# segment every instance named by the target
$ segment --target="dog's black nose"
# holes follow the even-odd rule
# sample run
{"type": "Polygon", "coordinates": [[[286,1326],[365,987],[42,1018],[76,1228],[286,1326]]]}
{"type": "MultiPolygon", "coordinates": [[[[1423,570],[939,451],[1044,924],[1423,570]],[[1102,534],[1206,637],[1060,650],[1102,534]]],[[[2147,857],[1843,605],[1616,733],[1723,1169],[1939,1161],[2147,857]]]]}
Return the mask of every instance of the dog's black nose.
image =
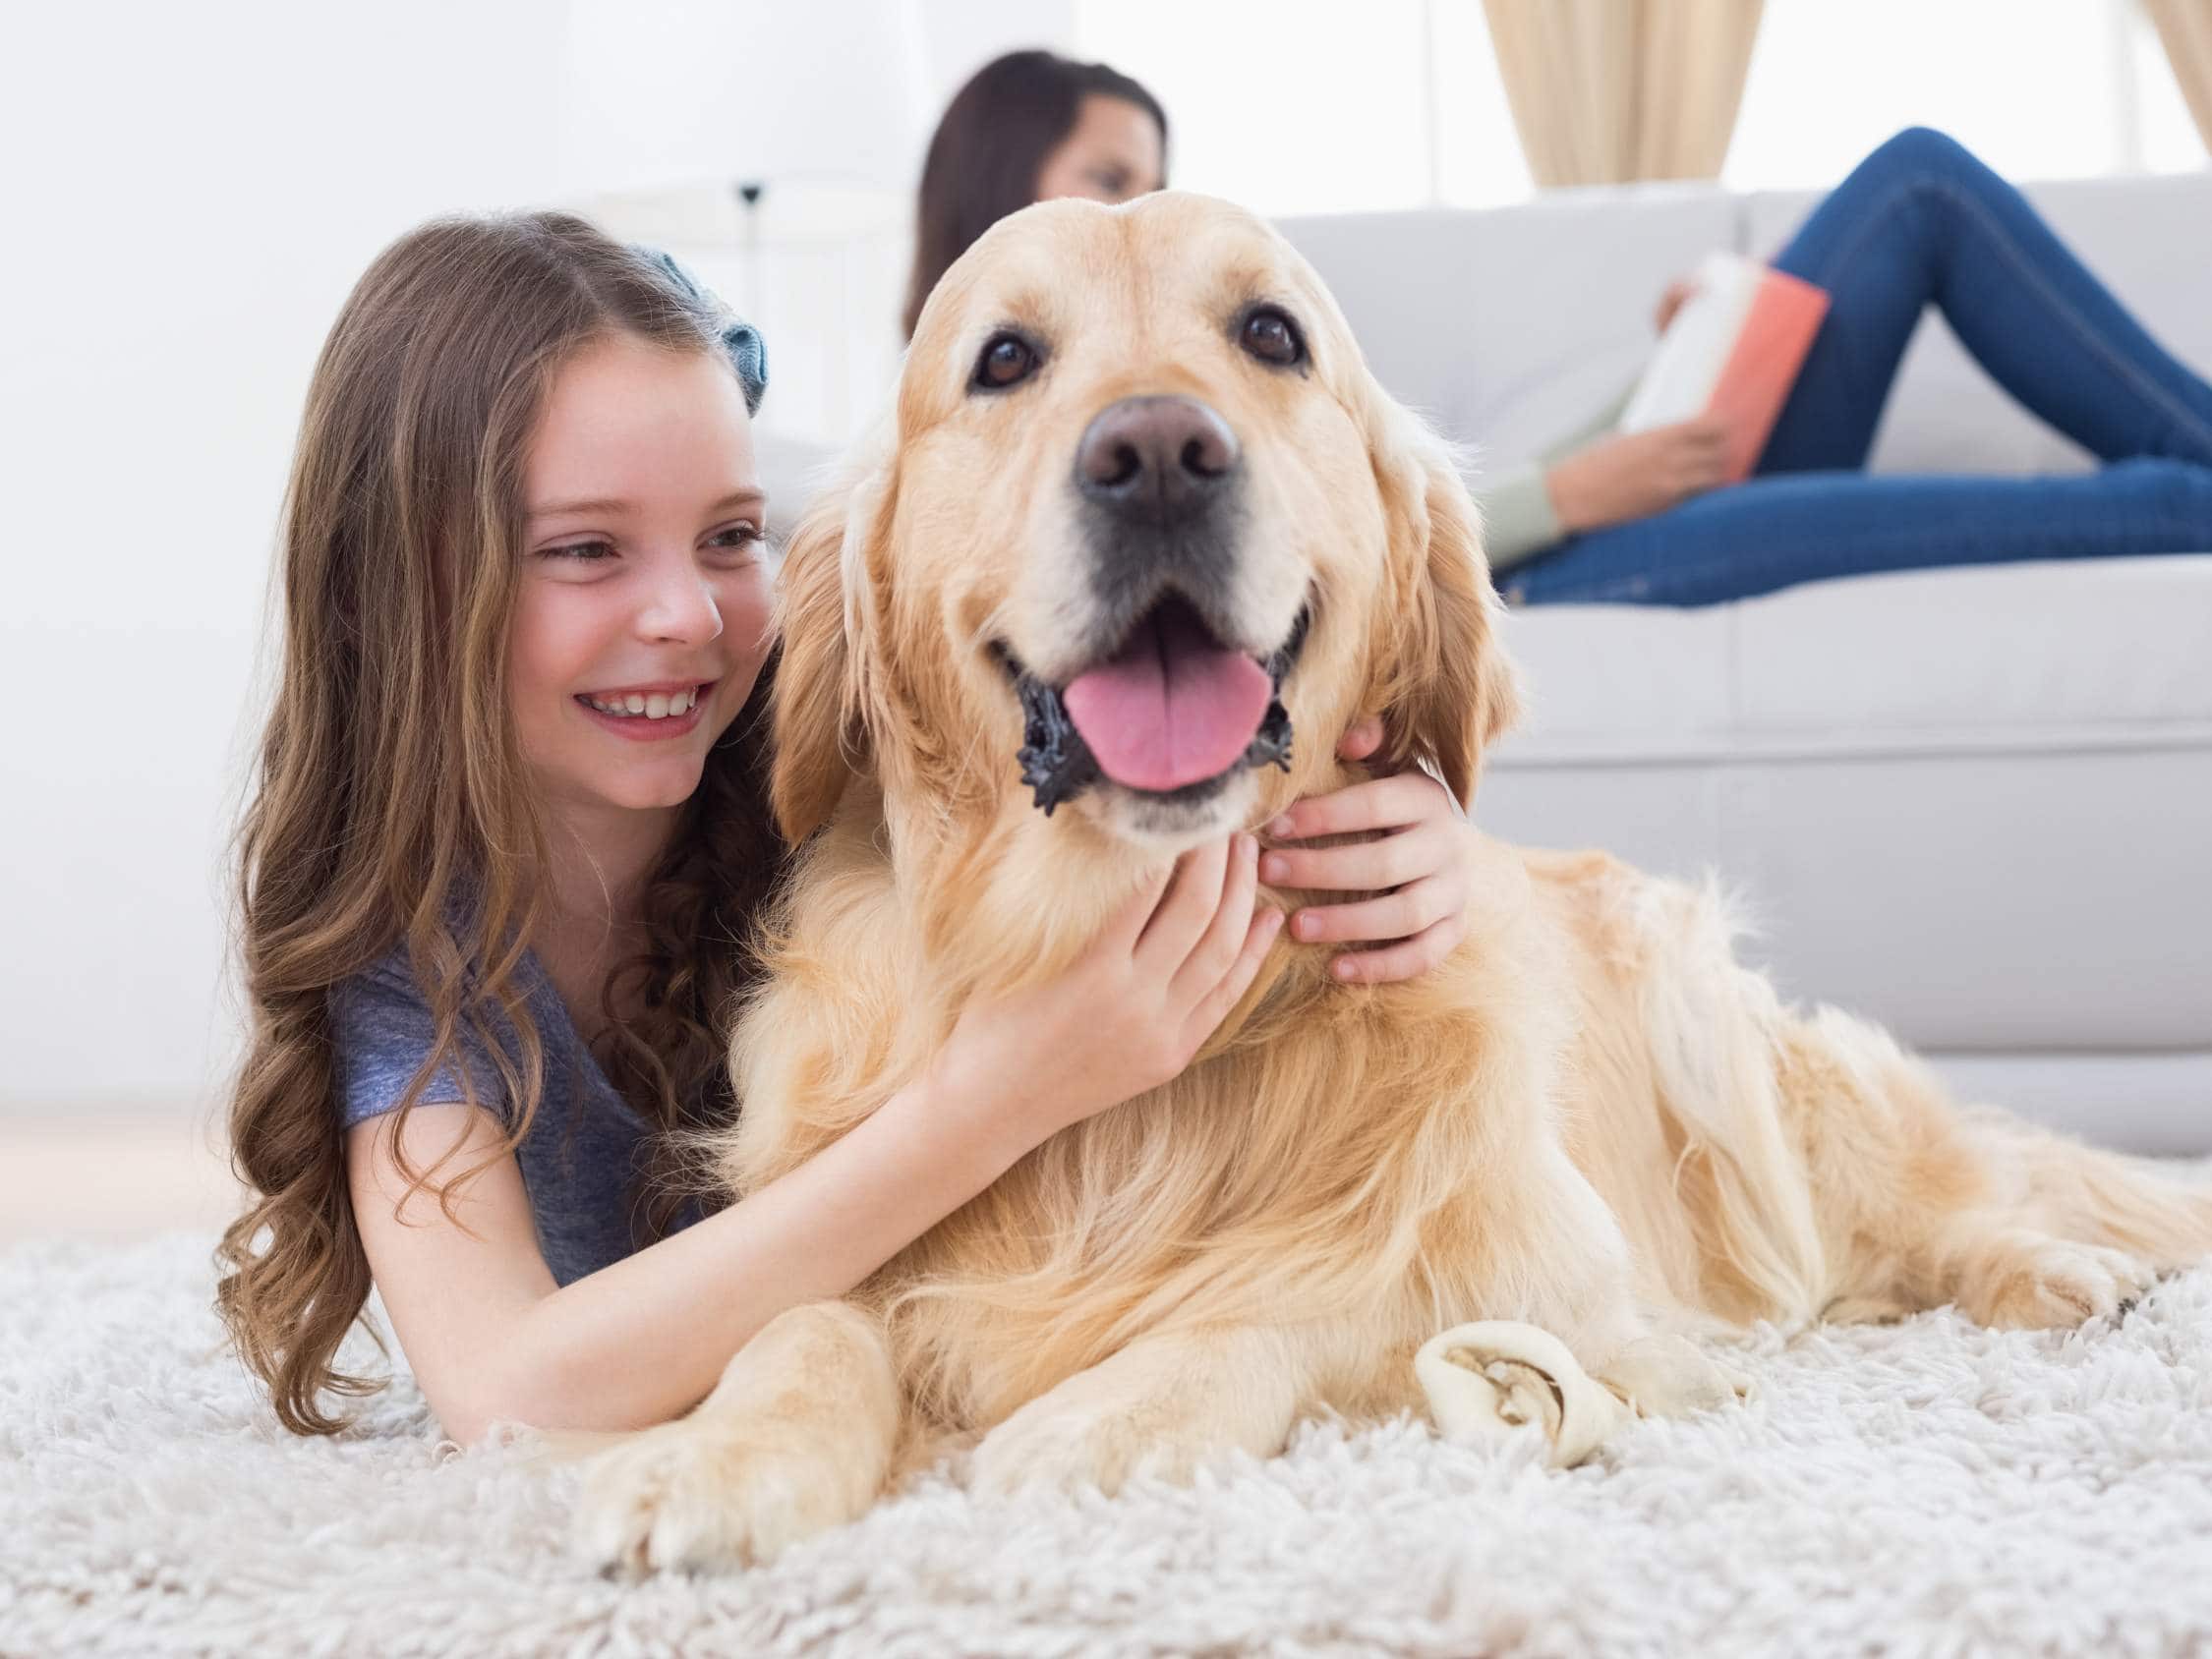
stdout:
{"type": "Polygon", "coordinates": [[[1221,416],[1199,400],[1182,395],[1146,395],[1121,400],[1097,414],[1083,433],[1077,456],[1076,483],[1085,496],[1128,517],[1168,524],[1207,505],[1234,479],[1242,457],[1236,436],[1221,416]]]}

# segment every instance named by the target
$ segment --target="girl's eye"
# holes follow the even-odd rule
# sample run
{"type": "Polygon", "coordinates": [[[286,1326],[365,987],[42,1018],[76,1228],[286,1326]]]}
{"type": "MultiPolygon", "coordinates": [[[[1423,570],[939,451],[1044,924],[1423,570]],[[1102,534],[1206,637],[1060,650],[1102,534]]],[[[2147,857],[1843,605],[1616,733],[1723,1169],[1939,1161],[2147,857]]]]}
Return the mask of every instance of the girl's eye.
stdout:
{"type": "Polygon", "coordinates": [[[612,556],[613,549],[610,543],[604,541],[595,540],[557,545],[542,549],[542,556],[573,558],[587,562],[596,562],[612,556]]]}
{"type": "Polygon", "coordinates": [[[759,527],[749,523],[742,523],[718,532],[710,539],[710,545],[731,549],[739,549],[758,543],[764,540],[764,533],[759,527]]]}

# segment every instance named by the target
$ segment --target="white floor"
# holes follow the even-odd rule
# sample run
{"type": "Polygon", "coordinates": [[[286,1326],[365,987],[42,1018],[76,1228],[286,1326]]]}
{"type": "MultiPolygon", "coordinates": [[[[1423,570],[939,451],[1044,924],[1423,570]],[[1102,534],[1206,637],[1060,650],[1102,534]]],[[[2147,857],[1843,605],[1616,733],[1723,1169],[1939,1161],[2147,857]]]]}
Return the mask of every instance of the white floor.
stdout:
{"type": "MultiPolygon", "coordinates": [[[[1567,1473],[1544,1468],[1541,1437],[1460,1447],[1414,1418],[1376,1427],[1311,1421],[1279,1459],[1224,1458],[1189,1488],[1141,1478],[1113,1500],[1036,1490],[1003,1501],[965,1490],[957,1461],[764,1569],[621,1583],[576,1546],[578,1469],[534,1465],[527,1443],[449,1454],[410,1379],[371,1398],[343,1439],[307,1441],[281,1432],[214,1324],[209,1237],[186,1233],[110,1249],[36,1242],[0,1250],[0,1647],[8,1655],[302,1654],[683,1654],[688,1659],[870,1659],[885,1654],[1622,1655],[2201,1654],[2212,1652],[2212,1269],[2167,1279],[2128,1314],[2073,1331],[1987,1333],[1941,1312],[1895,1325],[1757,1334],[1730,1357],[1761,1390],[1744,1407],[1632,1425],[1594,1461],[1567,1473]]],[[[387,1365],[358,1337],[343,1361],[379,1376],[387,1365]]],[[[815,1478],[802,1453],[786,1478],[815,1478]]]]}

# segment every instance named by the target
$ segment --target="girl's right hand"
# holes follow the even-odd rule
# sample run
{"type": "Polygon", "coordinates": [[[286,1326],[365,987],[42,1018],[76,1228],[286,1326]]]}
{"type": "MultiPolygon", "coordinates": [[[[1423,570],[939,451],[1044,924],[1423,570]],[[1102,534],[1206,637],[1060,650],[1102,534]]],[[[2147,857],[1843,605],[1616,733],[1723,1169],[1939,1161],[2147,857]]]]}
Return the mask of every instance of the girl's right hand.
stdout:
{"type": "Polygon", "coordinates": [[[1552,465],[1545,474],[1546,488],[1563,529],[1572,534],[1650,516],[1725,482],[1732,427],[1724,418],[1707,415],[1674,424],[1603,438],[1552,465]]]}
{"type": "Polygon", "coordinates": [[[1283,920],[1279,909],[1255,907],[1257,845],[1253,836],[1239,834],[1186,853],[1111,916],[1081,955],[1056,978],[1001,999],[971,1002],[962,1012],[939,1059],[940,1077],[956,1099],[986,1112],[1024,1150],[1082,1118],[1159,1086],[1180,1073],[1250,987],[1283,920]]]}

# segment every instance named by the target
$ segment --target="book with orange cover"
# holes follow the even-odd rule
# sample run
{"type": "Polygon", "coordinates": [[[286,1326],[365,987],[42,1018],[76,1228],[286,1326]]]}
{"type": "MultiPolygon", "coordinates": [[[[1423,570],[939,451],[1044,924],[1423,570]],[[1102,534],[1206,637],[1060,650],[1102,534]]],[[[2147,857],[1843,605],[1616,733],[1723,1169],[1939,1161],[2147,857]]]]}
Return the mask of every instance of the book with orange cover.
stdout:
{"type": "Polygon", "coordinates": [[[1697,268],[1695,289],[1670,320],[1617,426],[1621,431],[1636,431],[1712,413],[1728,417],[1733,429],[1726,479],[1740,483],[1753,469],[1830,306],[1826,290],[1737,254],[1716,252],[1697,268]]]}

